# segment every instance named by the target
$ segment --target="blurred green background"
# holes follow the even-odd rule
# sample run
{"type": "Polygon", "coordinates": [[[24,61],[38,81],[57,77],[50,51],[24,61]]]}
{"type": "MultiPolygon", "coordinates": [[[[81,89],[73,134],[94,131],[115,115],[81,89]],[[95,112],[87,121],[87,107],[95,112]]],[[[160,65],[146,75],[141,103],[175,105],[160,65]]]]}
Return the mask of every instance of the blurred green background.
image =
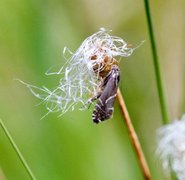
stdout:
{"type": "MultiPolygon", "coordinates": [[[[135,45],[146,39],[144,44],[134,52],[130,58],[122,58],[120,63],[121,73],[121,79],[120,88],[123,93],[128,109],[148,162],[154,180],[163,179],[160,163],[155,153],[156,146],[155,135],[156,130],[162,123],[157,92],[152,58],[143,1],[139,0],[73,0],[54,0],[50,1],[32,0],[0,0],[0,117],[4,122],[38,180],[143,180],[142,176],[123,121],[117,103],[115,105],[115,111],[114,118],[98,125],[92,123],[91,116],[92,111],[78,111],[70,112],[59,118],[54,114],[47,116],[44,120],[40,120],[46,111],[44,106],[34,106],[40,102],[29,91],[25,86],[13,79],[18,78],[28,83],[40,86],[44,85],[52,89],[57,85],[59,77],[44,75],[45,71],[53,65],[64,62],[62,55],[63,46],[67,46],[74,52],[86,37],[98,31],[100,27],[113,30],[111,34],[121,37],[128,42],[135,45]]],[[[171,118],[180,117],[184,111],[185,103],[184,97],[185,79],[185,48],[185,0],[179,0],[175,1],[169,0],[151,2],[152,17],[163,79],[171,118]]],[[[27,180],[29,177],[7,139],[0,128],[0,179],[17,180],[27,180]]]]}

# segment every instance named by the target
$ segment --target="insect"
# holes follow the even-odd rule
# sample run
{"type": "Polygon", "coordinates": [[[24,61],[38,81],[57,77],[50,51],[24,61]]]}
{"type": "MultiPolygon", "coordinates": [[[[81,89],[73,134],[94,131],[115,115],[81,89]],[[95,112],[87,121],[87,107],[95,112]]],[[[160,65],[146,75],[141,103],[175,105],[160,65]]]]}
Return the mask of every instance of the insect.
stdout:
{"type": "Polygon", "coordinates": [[[102,83],[102,91],[97,95],[91,99],[91,102],[97,99],[97,103],[96,104],[92,115],[92,119],[94,123],[98,123],[100,122],[111,118],[114,110],[114,108],[113,106],[115,101],[118,85],[120,77],[120,71],[118,66],[117,65],[113,65],[110,71],[106,77],[104,79],[102,83]]]}

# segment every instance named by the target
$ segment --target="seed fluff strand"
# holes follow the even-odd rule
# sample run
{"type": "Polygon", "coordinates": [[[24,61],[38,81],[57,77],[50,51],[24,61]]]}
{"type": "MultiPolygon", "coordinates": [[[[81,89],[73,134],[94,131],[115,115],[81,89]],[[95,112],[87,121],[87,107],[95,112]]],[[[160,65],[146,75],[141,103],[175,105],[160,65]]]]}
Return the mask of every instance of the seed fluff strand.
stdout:
{"type": "Polygon", "coordinates": [[[20,80],[19,81],[26,85],[34,96],[41,99],[41,103],[45,104],[48,111],[46,115],[52,112],[60,112],[60,116],[70,110],[74,110],[75,107],[78,103],[81,106],[85,106],[87,102],[90,97],[96,95],[99,89],[101,83],[100,72],[102,72],[112,63],[112,59],[117,56],[126,57],[130,56],[137,47],[133,48],[128,47],[128,45],[122,38],[115,36],[109,35],[110,30],[105,30],[104,28],[100,28],[100,30],[94,34],[84,40],[80,47],[79,47],[75,53],[73,53],[66,47],[64,48],[63,55],[66,61],[66,62],[58,71],[54,72],[51,69],[46,72],[46,75],[60,75],[62,76],[57,87],[53,90],[49,90],[48,88],[44,87],[39,87],[32,85],[26,83],[20,80]]]}
{"type": "Polygon", "coordinates": [[[162,161],[162,164],[165,171],[167,175],[169,174],[170,170],[171,170],[176,173],[176,177],[177,176],[179,180],[184,180],[185,178],[185,115],[183,115],[181,119],[182,120],[175,120],[171,123],[160,128],[157,132],[157,140],[158,144],[157,153],[162,161]]]}

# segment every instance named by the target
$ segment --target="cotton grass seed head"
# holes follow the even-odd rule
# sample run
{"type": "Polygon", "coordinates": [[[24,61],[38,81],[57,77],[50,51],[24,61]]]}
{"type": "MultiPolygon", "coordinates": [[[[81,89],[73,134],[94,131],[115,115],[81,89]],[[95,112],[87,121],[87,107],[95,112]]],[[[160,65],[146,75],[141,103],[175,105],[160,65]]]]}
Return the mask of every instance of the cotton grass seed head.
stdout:
{"type": "Polygon", "coordinates": [[[169,124],[162,127],[157,131],[157,135],[158,145],[157,152],[160,157],[162,161],[163,168],[165,169],[168,174],[170,170],[171,170],[175,172],[179,180],[184,180],[185,178],[185,115],[180,119],[182,120],[176,120],[169,124]]]}
{"type": "Polygon", "coordinates": [[[130,56],[133,52],[135,48],[130,48],[127,44],[122,38],[114,36],[109,35],[109,31],[101,28],[98,32],[85,39],[75,53],[72,53],[69,49],[65,47],[63,53],[66,63],[56,72],[51,72],[51,70],[46,73],[48,75],[60,75],[61,77],[59,84],[54,90],[50,90],[44,86],[40,88],[23,82],[37,98],[41,99],[46,106],[48,113],[53,112],[60,112],[61,115],[69,110],[74,110],[74,108],[77,104],[81,104],[81,106],[84,106],[89,98],[94,95],[98,93],[101,83],[102,79],[110,72],[112,64],[118,64],[118,61],[114,58],[118,56],[126,57],[130,56]]]}

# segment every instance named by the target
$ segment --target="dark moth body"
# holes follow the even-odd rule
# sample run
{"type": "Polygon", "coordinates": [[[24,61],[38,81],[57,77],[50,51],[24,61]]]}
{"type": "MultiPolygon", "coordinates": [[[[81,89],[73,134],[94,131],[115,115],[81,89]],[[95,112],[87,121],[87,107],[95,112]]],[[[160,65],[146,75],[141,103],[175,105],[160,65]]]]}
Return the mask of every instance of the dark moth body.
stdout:
{"type": "Polygon", "coordinates": [[[113,65],[113,66],[111,70],[104,80],[102,86],[103,90],[99,95],[97,101],[97,105],[96,103],[95,108],[92,115],[92,118],[95,123],[99,123],[100,122],[108,119],[111,118],[114,110],[114,108],[113,106],[115,101],[118,85],[120,77],[120,74],[119,69],[117,65],[113,65]]]}

